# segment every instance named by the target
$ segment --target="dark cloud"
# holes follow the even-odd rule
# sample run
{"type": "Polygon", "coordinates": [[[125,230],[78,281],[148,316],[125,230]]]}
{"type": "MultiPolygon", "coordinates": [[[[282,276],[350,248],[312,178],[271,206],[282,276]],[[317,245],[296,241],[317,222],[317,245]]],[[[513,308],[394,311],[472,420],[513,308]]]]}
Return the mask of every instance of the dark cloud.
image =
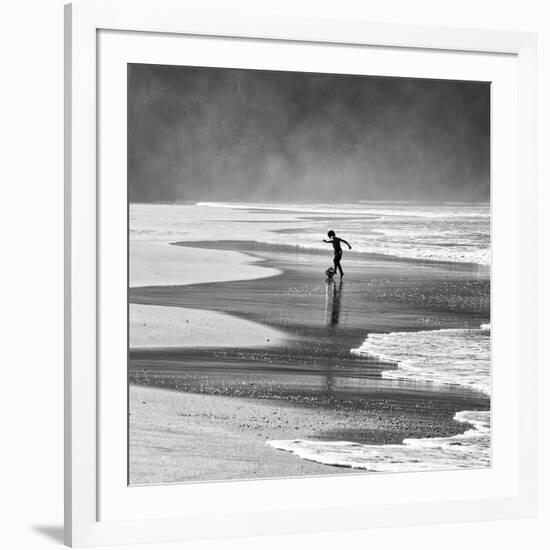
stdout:
{"type": "Polygon", "coordinates": [[[128,180],[130,201],[137,202],[184,199],[199,200],[347,201],[354,200],[487,200],[489,196],[490,146],[490,85],[486,83],[417,79],[129,64],[128,69],[128,180]]]}

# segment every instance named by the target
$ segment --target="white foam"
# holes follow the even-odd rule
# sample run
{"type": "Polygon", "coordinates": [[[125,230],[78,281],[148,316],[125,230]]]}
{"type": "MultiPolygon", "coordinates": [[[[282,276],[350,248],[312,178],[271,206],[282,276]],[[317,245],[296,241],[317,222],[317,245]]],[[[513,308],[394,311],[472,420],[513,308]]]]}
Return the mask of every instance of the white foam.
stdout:
{"type": "Polygon", "coordinates": [[[291,452],[303,459],[329,465],[342,466],[380,472],[428,471],[436,470],[463,468],[480,468],[489,467],[491,463],[490,442],[490,411],[464,411],[455,414],[455,421],[472,424],[472,428],[460,434],[445,438],[433,438],[405,439],[402,444],[380,445],[368,445],[345,441],[281,440],[268,441],[267,444],[276,449],[291,452]]]}
{"type": "Polygon", "coordinates": [[[360,347],[350,351],[355,355],[375,357],[383,362],[394,363],[398,367],[382,371],[382,376],[389,379],[399,379],[426,382],[436,384],[457,385],[476,390],[486,394],[490,394],[490,334],[489,325],[482,325],[480,329],[446,329],[425,331],[385,333],[381,334],[371,333],[360,347]]]}

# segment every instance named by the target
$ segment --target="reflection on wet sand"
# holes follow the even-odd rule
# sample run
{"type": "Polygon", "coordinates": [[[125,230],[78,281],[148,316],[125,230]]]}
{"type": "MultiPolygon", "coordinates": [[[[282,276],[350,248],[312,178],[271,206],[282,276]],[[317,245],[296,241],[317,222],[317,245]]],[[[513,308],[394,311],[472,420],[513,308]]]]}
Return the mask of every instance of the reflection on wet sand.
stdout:
{"type": "Polygon", "coordinates": [[[341,309],[342,297],[343,282],[341,279],[338,283],[331,279],[328,279],[326,283],[326,295],[325,312],[326,326],[333,327],[339,323],[341,309]]]}
{"type": "MultiPolygon", "coordinates": [[[[343,282],[341,279],[338,283],[332,279],[327,279],[326,284],[325,320],[326,327],[334,328],[339,324],[342,302],[342,296],[343,282]]],[[[333,396],[335,385],[335,376],[333,370],[333,365],[329,365],[326,371],[326,389],[329,396],[333,396]]]]}

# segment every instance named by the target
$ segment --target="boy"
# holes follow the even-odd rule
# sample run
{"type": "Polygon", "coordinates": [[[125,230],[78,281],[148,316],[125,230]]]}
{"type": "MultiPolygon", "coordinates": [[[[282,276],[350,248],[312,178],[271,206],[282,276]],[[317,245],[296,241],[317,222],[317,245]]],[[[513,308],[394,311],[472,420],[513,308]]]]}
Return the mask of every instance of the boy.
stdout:
{"type": "Polygon", "coordinates": [[[329,240],[323,239],[323,242],[332,244],[334,251],[334,260],[333,258],[335,272],[339,270],[341,279],[344,275],[344,273],[341,266],[340,261],[342,257],[343,253],[341,246],[342,242],[346,244],[351,251],[352,246],[345,240],[336,236],[334,231],[330,230],[328,233],[329,240]]]}

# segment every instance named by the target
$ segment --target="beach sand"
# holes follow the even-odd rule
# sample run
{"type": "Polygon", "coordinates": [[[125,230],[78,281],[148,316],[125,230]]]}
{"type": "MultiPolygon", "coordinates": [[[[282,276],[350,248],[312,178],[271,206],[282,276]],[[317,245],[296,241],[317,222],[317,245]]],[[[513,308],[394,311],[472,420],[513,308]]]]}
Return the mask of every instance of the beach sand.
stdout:
{"type": "Polygon", "coordinates": [[[242,347],[269,347],[282,345],[286,337],[283,332],[261,324],[213,311],[150,305],[130,304],[130,349],[146,348],[219,347],[226,348],[235,346],[242,347]]]}
{"type": "Polygon", "coordinates": [[[241,280],[260,279],[277,275],[279,270],[255,265],[259,260],[236,251],[213,252],[212,250],[196,249],[191,253],[169,245],[164,241],[142,239],[130,241],[130,287],[138,287],[160,285],[165,286],[195,284],[207,281],[214,282],[233,280],[241,280]]]}
{"type": "Polygon", "coordinates": [[[393,396],[370,398],[361,402],[335,400],[331,401],[259,399],[206,395],[131,385],[130,391],[130,479],[132,484],[139,484],[242,479],[363,473],[365,471],[305,461],[292,454],[274,450],[265,443],[270,440],[302,438],[324,440],[340,439],[362,443],[400,443],[404,437],[434,436],[462,433],[464,426],[451,420],[457,404],[443,400],[410,400],[393,396]]]}
{"type": "Polygon", "coordinates": [[[332,467],[304,461],[287,453],[275,452],[265,444],[266,439],[277,433],[292,433],[296,425],[312,420],[302,416],[299,408],[285,409],[274,402],[195,394],[138,386],[130,386],[130,479],[133,484],[138,484],[282,477],[301,475],[318,475],[334,473],[332,467]],[[292,429],[288,428],[292,421],[292,429]]]}
{"type": "MultiPolygon", "coordinates": [[[[447,328],[476,328],[489,317],[489,280],[474,267],[465,265],[406,261],[346,254],[343,263],[346,274],[343,284],[326,282],[323,274],[328,256],[244,241],[200,241],[165,246],[179,250],[184,263],[205,253],[213,260],[233,251],[245,258],[249,268],[275,270],[275,275],[259,280],[230,280],[233,274],[226,268],[223,280],[177,286],[150,286],[130,289],[130,303],[184,311],[195,310],[198,321],[214,312],[227,315],[226,322],[255,322],[253,331],[271,330],[288,335],[269,344],[254,345],[240,337],[230,338],[232,347],[188,345],[184,342],[173,345],[129,350],[130,405],[130,483],[141,483],[325,474],[356,471],[309,462],[265,445],[267,439],[307,438],[375,443],[399,443],[406,437],[448,436],[463,432],[468,426],[452,420],[456,411],[489,409],[488,396],[464,388],[384,379],[380,373],[392,366],[348,353],[363,342],[369,332],[447,328]]],[[[217,327],[220,340],[213,338],[211,342],[223,342],[223,322],[217,327]]],[[[211,272],[196,273],[207,280],[211,272]]]]}

